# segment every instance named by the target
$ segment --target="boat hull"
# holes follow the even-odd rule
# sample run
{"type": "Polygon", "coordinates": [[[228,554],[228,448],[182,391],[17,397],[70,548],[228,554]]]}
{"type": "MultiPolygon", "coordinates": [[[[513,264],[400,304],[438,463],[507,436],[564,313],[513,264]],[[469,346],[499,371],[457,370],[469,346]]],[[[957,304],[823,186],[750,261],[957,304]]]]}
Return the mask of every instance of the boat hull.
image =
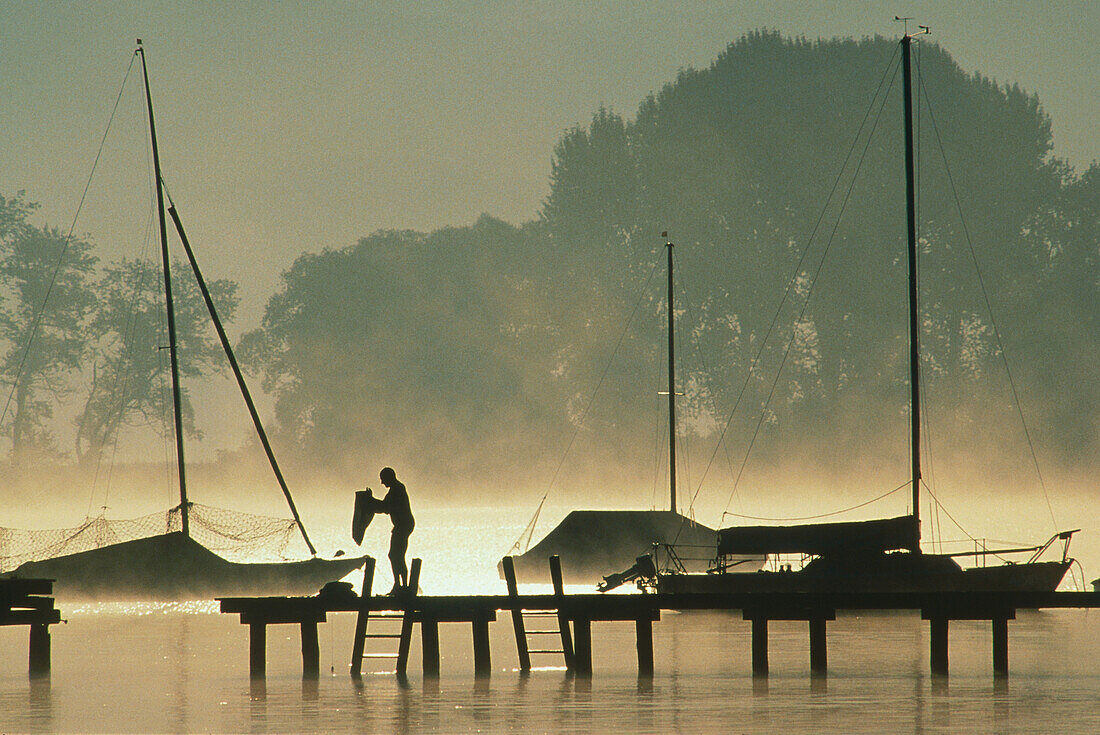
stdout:
{"type": "Polygon", "coordinates": [[[887,554],[877,559],[824,564],[818,559],[799,571],[710,574],[659,574],[657,581],[657,592],[673,594],[723,593],[819,593],[842,592],[873,593],[916,592],[1048,592],[1056,590],[1069,568],[1070,561],[1037,562],[962,569],[950,557],[918,554],[887,554]]]}
{"type": "Polygon", "coordinates": [[[301,561],[270,563],[238,563],[225,560],[182,533],[175,532],[111,545],[97,549],[24,564],[5,576],[11,578],[41,578],[54,580],[54,595],[60,599],[96,601],[165,601],[206,600],[231,596],[283,596],[316,594],[324,584],[341,578],[363,565],[367,557],[344,557],[330,560],[315,558],[301,561]]]}

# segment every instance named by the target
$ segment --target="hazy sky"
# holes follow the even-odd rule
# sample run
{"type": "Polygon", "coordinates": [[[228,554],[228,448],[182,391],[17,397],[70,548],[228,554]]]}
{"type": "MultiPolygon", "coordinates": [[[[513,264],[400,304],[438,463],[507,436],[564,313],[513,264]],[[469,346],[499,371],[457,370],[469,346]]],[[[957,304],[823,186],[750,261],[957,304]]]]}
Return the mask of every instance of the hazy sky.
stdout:
{"type": "MultiPolygon", "coordinates": [[[[588,121],[601,102],[631,118],[640,99],[674,78],[678,68],[707,66],[732,40],[762,26],[809,38],[900,34],[894,15],[903,11],[932,28],[933,35],[964,67],[1035,91],[1053,119],[1057,152],[1081,169],[1100,156],[1100,72],[1094,40],[1100,36],[1100,2],[1092,0],[1045,2],[610,2],[370,3],[0,2],[0,193],[9,196],[21,188],[42,205],[38,221],[69,228],[138,37],[146,44],[165,175],[208,276],[239,280],[246,306],[232,333],[256,325],[263,304],[277,286],[277,276],[301,252],[344,246],[379,228],[430,228],[471,223],[483,212],[517,223],[533,218],[546,192],[552,147],[565,128],[588,121]]],[[[116,252],[140,240],[149,216],[149,181],[140,80],[135,66],[77,229],[116,252]]]]}

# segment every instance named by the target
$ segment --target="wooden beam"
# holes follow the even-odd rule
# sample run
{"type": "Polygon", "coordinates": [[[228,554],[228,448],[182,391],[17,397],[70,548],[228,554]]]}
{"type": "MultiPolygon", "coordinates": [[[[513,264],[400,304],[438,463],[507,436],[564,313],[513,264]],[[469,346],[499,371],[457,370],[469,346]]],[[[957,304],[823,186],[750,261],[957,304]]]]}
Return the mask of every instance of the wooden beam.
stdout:
{"type": "Polygon", "coordinates": [[[636,626],[638,665],[638,672],[640,677],[653,677],[654,671],[653,638],[652,621],[648,619],[636,619],[636,626]]]}
{"type": "Polygon", "coordinates": [[[768,619],[764,617],[753,617],[751,621],[752,629],[751,635],[752,671],[755,676],[767,676],[769,670],[768,657],[768,619]]]}
{"type": "Polygon", "coordinates": [[[570,632],[568,619],[562,611],[564,596],[563,580],[559,555],[554,555],[549,558],[549,563],[554,593],[553,607],[558,609],[558,621],[564,659],[567,670],[575,670],[574,646],[570,632]]]}
{"type": "Polygon", "coordinates": [[[993,671],[996,676],[1006,676],[1008,672],[1008,618],[999,617],[992,620],[992,645],[993,671]]]}
{"type": "Polygon", "coordinates": [[[574,620],[574,660],[577,673],[586,676],[592,674],[591,620],[584,617],[579,617],[574,620]]]}
{"type": "Polygon", "coordinates": [[[261,622],[254,622],[249,624],[250,638],[249,650],[250,670],[250,676],[254,678],[264,678],[266,674],[266,624],[261,622]]]}
{"type": "Polygon", "coordinates": [[[357,679],[361,677],[362,660],[365,647],[365,639],[369,617],[369,612],[366,608],[365,602],[370,600],[372,592],[376,560],[372,557],[367,557],[364,567],[364,575],[361,589],[360,598],[363,602],[358,612],[354,634],[351,660],[350,675],[357,679]]]}
{"type": "Polygon", "coordinates": [[[29,676],[34,677],[45,677],[50,675],[51,665],[51,638],[48,625],[43,623],[38,623],[30,625],[29,642],[29,676]]]}
{"type": "MultiPolygon", "coordinates": [[[[523,611],[518,607],[511,612],[518,657],[521,671],[530,671],[531,667],[529,650],[523,617],[523,611]]],[[[508,595],[512,599],[518,599],[518,587],[514,567],[513,557],[505,556],[502,561],[508,595]]]]}
{"type": "Polygon", "coordinates": [[[929,619],[930,625],[930,667],[932,675],[947,675],[949,670],[948,641],[949,620],[944,617],[933,617],[929,619]]]}
{"type": "Polygon", "coordinates": [[[422,619],[420,622],[422,647],[423,673],[425,677],[438,677],[440,673],[440,656],[438,622],[430,619],[422,619]]]}
{"type": "Polygon", "coordinates": [[[809,620],[810,666],[811,672],[818,674],[824,674],[827,670],[826,618],[813,618],[809,620]]]}
{"type": "Polygon", "coordinates": [[[491,672],[491,656],[488,623],[488,618],[472,621],[473,647],[475,677],[482,678],[490,676],[491,672]]]}
{"type": "Polygon", "coordinates": [[[301,633],[301,644],[303,659],[303,677],[309,679],[319,679],[319,663],[320,657],[317,622],[313,621],[300,623],[301,633]]]}

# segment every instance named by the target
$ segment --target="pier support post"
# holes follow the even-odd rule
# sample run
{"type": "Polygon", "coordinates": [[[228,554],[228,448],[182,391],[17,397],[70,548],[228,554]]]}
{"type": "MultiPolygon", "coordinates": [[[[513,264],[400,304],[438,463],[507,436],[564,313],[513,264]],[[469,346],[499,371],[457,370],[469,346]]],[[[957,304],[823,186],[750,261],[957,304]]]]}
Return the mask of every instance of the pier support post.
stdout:
{"type": "Polygon", "coordinates": [[[47,624],[41,623],[34,623],[30,625],[29,642],[29,676],[34,677],[40,677],[49,676],[51,667],[51,645],[49,628],[47,624]]]}
{"type": "Polygon", "coordinates": [[[491,676],[491,658],[488,619],[483,618],[472,621],[475,677],[481,678],[491,676]]]}
{"type": "Polygon", "coordinates": [[[303,659],[303,677],[309,679],[319,678],[319,665],[320,657],[317,621],[301,622],[301,644],[303,659]]]}
{"type": "Polygon", "coordinates": [[[809,619],[810,669],[813,674],[823,674],[827,672],[826,618],[821,617],[809,619]]]}
{"type": "Polygon", "coordinates": [[[640,677],[652,677],[654,672],[652,620],[639,618],[636,622],[638,665],[638,673],[640,677]]]}
{"type": "Polygon", "coordinates": [[[438,620],[433,619],[421,619],[421,634],[423,665],[423,673],[425,677],[438,677],[440,673],[440,658],[438,620]]]}
{"type": "Polygon", "coordinates": [[[935,675],[948,675],[948,636],[949,622],[946,617],[931,617],[930,622],[930,665],[931,673],[935,675]]]}
{"type": "Polygon", "coordinates": [[[992,646],[993,668],[995,676],[1006,676],[1008,672],[1008,617],[994,617],[992,621],[992,646]]]}
{"type": "Polygon", "coordinates": [[[249,643],[250,677],[255,678],[264,678],[266,674],[266,622],[250,622],[249,627],[249,643]]]}
{"type": "Polygon", "coordinates": [[[591,619],[579,617],[574,620],[573,630],[575,667],[578,673],[586,676],[592,674],[591,626],[591,619]]]}
{"type": "MultiPolygon", "coordinates": [[[[517,653],[521,671],[525,672],[530,671],[531,667],[529,650],[522,609],[517,607],[511,611],[512,620],[517,647],[517,653]]],[[[504,573],[508,595],[513,600],[518,599],[518,587],[514,569],[513,557],[505,556],[502,560],[502,568],[504,573]]]]}
{"type": "Polygon", "coordinates": [[[554,594],[558,603],[558,621],[564,659],[567,670],[574,670],[576,665],[574,646],[567,618],[561,611],[561,605],[564,599],[563,578],[559,555],[549,556],[549,563],[554,594]]]}
{"type": "MultiPolygon", "coordinates": [[[[354,636],[351,660],[350,675],[356,679],[360,678],[365,644],[365,639],[369,617],[369,611],[362,608],[358,611],[354,636]]],[[[360,596],[361,600],[367,600],[371,597],[375,567],[375,558],[367,557],[364,566],[364,573],[360,596]]]]}
{"type": "Polygon", "coordinates": [[[752,651],[752,671],[755,676],[767,676],[769,667],[768,662],[768,621],[766,617],[757,616],[751,619],[752,631],[751,647],[752,651]]]}
{"type": "Polygon", "coordinates": [[[404,677],[407,672],[407,666],[412,637],[414,618],[414,603],[419,587],[419,577],[421,572],[422,560],[418,558],[413,558],[409,567],[408,588],[402,593],[405,597],[404,604],[405,611],[402,620],[397,659],[395,667],[395,674],[399,677],[404,677]]]}

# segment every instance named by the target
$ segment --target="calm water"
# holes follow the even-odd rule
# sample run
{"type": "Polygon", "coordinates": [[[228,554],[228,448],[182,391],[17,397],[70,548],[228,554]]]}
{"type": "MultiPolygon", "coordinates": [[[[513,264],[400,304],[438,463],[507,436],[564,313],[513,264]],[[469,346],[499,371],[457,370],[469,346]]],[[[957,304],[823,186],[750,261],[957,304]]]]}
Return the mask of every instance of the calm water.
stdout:
{"type": "MultiPolygon", "coordinates": [[[[253,685],[248,678],[248,633],[235,616],[219,615],[212,604],[60,607],[69,623],[53,627],[53,673],[49,682],[30,682],[26,676],[27,629],[0,629],[0,732],[25,732],[587,732],[611,729],[644,733],[699,732],[1006,732],[1100,732],[1100,615],[1076,611],[1023,613],[1010,624],[1010,677],[993,680],[989,623],[955,622],[951,628],[951,676],[945,683],[928,675],[928,630],[917,614],[841,614],[828,627],[828,678],[811,678],[808,672],[808,639],[805,622],[771,624],[771,676],[764,682],[750,676],[750,626],[737,614],[665,613],[654,629],[656,675],[649,681],[637,678],[632,623],[598,623],[593,625],[594,673],[590,680],[571,677],[553,659],[526,677],[519,674],[509,618],[504,614],[491,627],[493,674],[488,680],[474,681],[469,625],[441,625],[441,678],[425,681],[420,675],[419,639],[414,637],[409,679],[401,684],[386,670],[392,665],[371,660],[361,687],[347,676],[354,616],[334,614],[320,629],[322,675],[319,681],[302,683],[298,627],[274,626],[268,628],[268,677],[265,685],[253,685]]],[[[425,559],[424,592],[503,590],[491,563],[518,531],[502,521],[490,530],[424,517],[411,550],[425,559]]],[[[384,534],[372,528],[367,550],[384,558],[384,534]]]]}

